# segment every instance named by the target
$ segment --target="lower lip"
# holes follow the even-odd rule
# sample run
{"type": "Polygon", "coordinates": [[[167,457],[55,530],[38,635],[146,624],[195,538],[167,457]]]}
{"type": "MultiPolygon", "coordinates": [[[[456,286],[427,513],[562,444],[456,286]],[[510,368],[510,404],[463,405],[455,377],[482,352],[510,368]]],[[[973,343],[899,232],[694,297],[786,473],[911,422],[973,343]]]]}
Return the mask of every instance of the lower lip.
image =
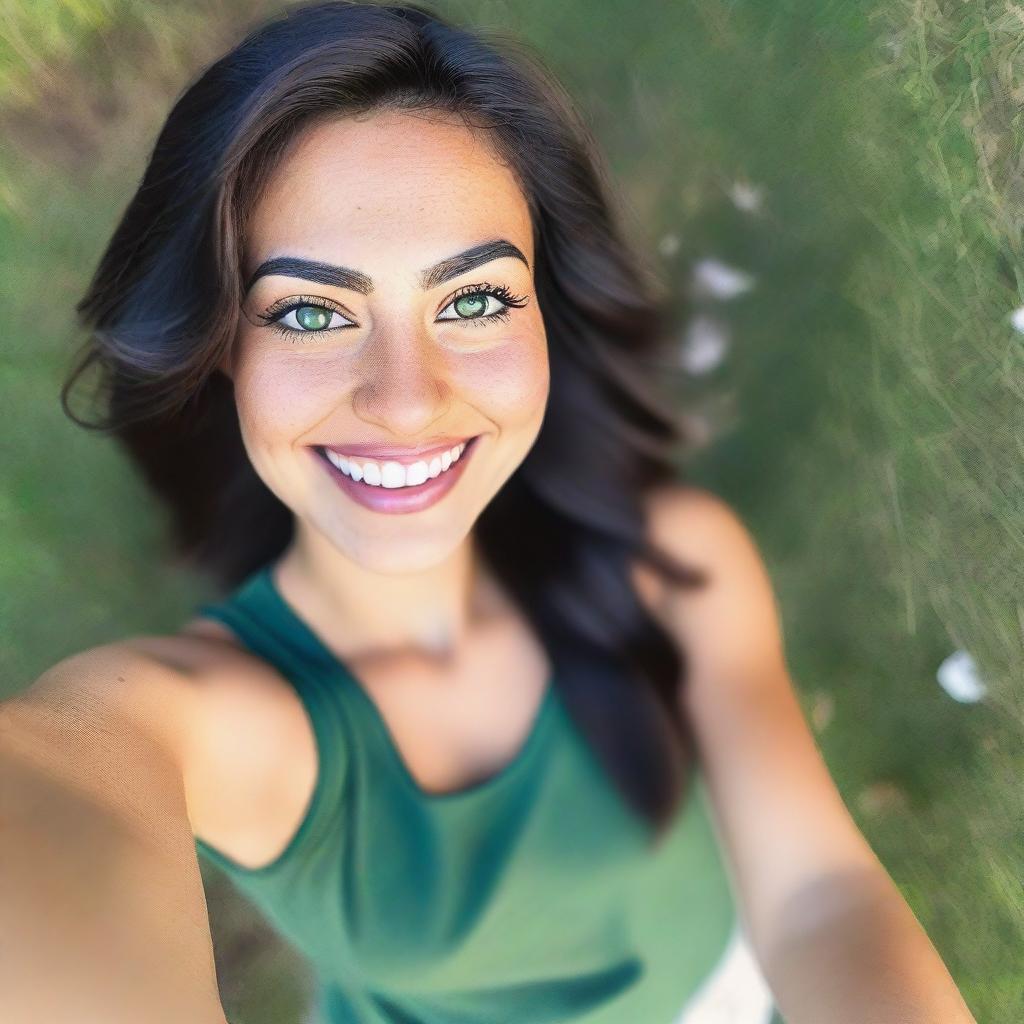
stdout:
{"type": "Polygon", "coordinates": [[[323,465],[339,487],[357,503],[376,512],[399,514],[417,512],[433,505],[452,489],[462,475],[479,439],[479,435],[468,441],[459,459],[447,470],[419,485],[396,488],[369,485],[353,479],[345,474],[317,449],[312,449],[315,458],[323,465]]]}

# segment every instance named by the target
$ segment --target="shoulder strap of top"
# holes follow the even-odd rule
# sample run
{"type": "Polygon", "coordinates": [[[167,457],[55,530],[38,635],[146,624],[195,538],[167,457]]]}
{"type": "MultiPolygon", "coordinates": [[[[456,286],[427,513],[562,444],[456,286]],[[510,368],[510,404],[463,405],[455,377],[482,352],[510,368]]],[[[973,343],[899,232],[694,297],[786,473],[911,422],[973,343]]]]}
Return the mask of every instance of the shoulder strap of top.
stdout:
{"type": "Polygon", "coordinates": [[[332,674],[338,670],[338,663],[294,617],[287,614],[276,594],[270,574],[272,566],[268,565],[250,574],[235,590],[222,600],[200,605],[197,610],[199,614],[217,619],[227,625],[250,651],[289,674],[286,670],[295,670],[297,675],[332,674]]]}
{"type": "Polygon", "coordinates": [[[317,749],[317,778],[305,816],[285,850],[272,862],[255,870],[239,864],[197,838],[197,847],[231,876],[245,881],[276,876],[291,864],[304,860],[313,847],[342,826],[342,800],[350,755],[355,736],[339,692],[336,662],[289,619],[276,601],[268,566],[253,573],[223,599],[198,605],[197,613],[225,624],[248,651],[273,666],[294,689],[310,720],[317,749]]]}

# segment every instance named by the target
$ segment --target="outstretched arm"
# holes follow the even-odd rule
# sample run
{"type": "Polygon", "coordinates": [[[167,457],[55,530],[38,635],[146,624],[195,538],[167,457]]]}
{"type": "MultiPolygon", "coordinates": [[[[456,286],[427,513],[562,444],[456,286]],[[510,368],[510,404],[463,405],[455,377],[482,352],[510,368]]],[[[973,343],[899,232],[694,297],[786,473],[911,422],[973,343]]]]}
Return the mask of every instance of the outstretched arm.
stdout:
{"type": "Polygon", "coordinates": [[[650,504],[652,539],[679,560],[707,569],[713,579],[703,591],[671,591],[662,602],[658,617],[688,650],[689,678],[680,693],[681,706],[692,722],[719,836],[751,943],[786,1024],[977,1024],[932,943],[849,814],[806,723],[786,665],[780,617],[766,569],[749,531],[726,504],[705,490],[678,485],[658,492],[650,504]]]}
{"type": "Polygon", "coordinates": [[[133,1024],[144,1021],[154,1024],[226,1024],[219,999],[205,899],[185,800],[180,753],[187,723],[188,681],[112,645],[69,657],[48,671],[26,692],[0,704],[0,1019],[7,1024],[133,1024]]]}

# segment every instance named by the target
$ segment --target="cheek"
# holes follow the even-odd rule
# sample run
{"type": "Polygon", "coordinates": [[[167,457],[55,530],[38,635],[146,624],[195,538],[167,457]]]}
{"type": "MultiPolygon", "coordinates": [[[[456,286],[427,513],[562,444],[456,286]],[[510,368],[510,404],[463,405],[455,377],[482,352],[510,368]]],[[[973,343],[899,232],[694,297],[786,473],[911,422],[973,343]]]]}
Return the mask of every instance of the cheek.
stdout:
{"type": "Polygon", "coordinates": [[[338,361],[312,355],[274,351],[244,361],[235,372],[235,394],[241,428],[250,448],[291,447],[297,439],[336,408],[346,380],[346,369],[338,361]]]}
{"type": "Polygon", "coordinates": [[[457,365],[451,384],[462,396],[500,426],[509,427],[534,423],[543,412],[549,394],[549,368],[545,340],[541,338],[514,338],[503,344],[466,358],[457,365]]]}

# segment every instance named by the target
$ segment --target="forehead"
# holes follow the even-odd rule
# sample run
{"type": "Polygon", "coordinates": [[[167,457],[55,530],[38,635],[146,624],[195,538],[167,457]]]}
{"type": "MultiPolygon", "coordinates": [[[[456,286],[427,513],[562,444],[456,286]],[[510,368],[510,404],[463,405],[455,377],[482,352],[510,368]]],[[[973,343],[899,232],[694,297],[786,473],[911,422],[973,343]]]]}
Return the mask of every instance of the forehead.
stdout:
{"type": "Polygon", "coordinates": [[[470,128],[438,113],[388,112],[328,120],[308,127],[297,136],[267,182],[253,210],[246,235],[245,260],[247,273],[268,257],[284,253],[330,258],[344,256],[348,266],[379,269],[381,259],[416,268],[481,241],[503,236],[518,245],[532,262],[532,231],[528,206],[514,175],[495,154],[484,128],[470,128]]]}

